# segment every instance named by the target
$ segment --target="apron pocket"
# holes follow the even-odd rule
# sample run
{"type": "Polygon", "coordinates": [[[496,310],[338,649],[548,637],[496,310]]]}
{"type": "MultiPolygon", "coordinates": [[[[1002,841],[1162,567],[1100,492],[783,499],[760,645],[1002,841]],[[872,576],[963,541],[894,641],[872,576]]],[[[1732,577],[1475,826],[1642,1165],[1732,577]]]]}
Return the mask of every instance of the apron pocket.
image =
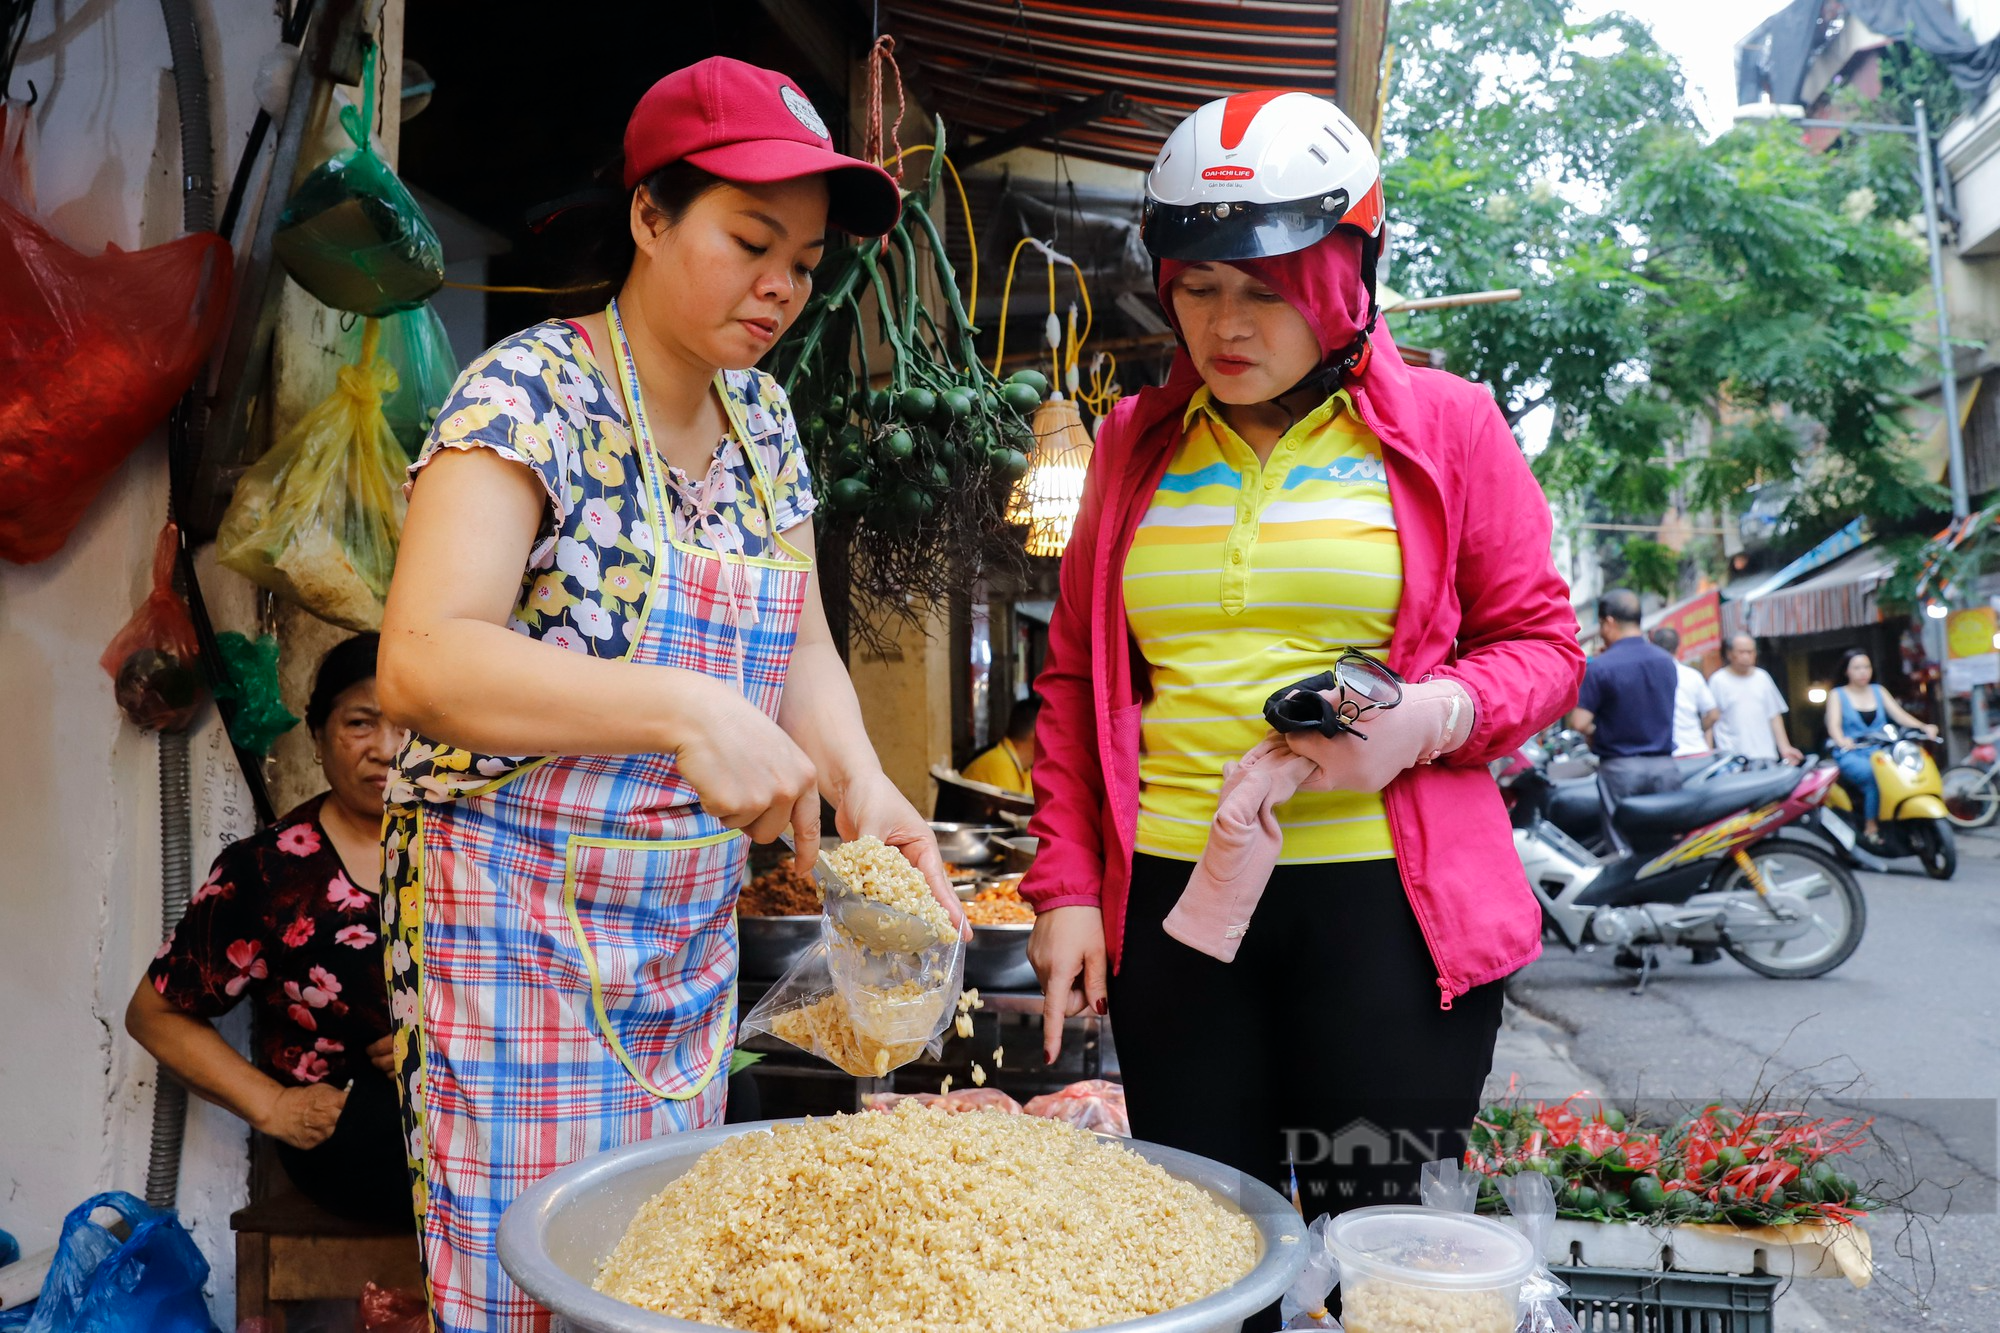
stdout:
{"type": "Polygon", "coordinates": [[[697,1095],[715,1073],[726,1051],[733,1011],[737,956],[734,906],[740,880],[740,853],[734,832],[706,838],[658,842],[572,837],[567,844],[562,903],[589,981],[592,1021],[599,1038],[641,1087],[658,1098],[686,1099],[697,1095]]]}

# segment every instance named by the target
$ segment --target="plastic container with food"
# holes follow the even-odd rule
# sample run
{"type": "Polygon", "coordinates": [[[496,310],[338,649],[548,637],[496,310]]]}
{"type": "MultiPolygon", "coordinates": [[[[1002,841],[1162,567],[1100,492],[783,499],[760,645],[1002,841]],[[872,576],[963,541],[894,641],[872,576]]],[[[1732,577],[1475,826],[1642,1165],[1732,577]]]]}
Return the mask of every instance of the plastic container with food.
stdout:
{"type": "Polygon", "coordinates": [[[1422,1207],[1384,1206],[1358,1209],[1336,1217],[1328,1228],[1325,1245],[1339,1263],[1343,1326],[1347,1333],[1514,1333],[1519,1318],[1521,1286],[1537,1260],[1532,1244],[1514,1228],[1487,1218],[1422,1207]]]}

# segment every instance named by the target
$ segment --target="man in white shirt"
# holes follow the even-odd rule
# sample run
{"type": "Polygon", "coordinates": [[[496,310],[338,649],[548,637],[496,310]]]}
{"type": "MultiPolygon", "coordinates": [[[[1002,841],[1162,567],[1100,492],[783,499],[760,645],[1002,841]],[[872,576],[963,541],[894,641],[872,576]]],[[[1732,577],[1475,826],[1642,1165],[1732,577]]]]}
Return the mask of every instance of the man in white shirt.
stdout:
{"type": "Polygon", "coordinates": [[[1729,640],[1726,666],[1711,676],[1709,682],[1720,716],[1713,735],[1718,749],[1756,760],[1783,760],[1790,765],[1803,762],[1803,754],[1790,742],[1783,719],[1789,707],[1769,674],[1757,666],[1757,648],[1753,636],[1740,633],[1729,640]]]}
{"type": "Polygon", "coordinates": [[[1677,677],[1673,724],[1675,758],[1709,753],[1713,750],[1712,735],[1719,713],[1715,698],[1706,681],[1699,672],[1678,659],[1680,639],[1677,629],[1662,627],[1650,632],[1651,641],[1675,658],[1677,677]]]}

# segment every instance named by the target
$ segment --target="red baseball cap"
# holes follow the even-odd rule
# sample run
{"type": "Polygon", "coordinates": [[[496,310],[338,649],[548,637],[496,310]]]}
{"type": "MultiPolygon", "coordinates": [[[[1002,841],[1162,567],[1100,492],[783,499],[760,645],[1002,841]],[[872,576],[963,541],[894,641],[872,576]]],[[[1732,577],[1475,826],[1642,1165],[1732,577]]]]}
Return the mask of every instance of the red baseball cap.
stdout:
{"type": "Polygon", "coordinates": [[[817,174],[828,177],[830,222],[852,235],[873,237],[886,233],[900,216],[900,192],[891,177],[879,167],[836,151],[824,122],[798,86],[783,74],[726,57],[712,57],[666,75],[643,95],[629,119],[624,138],[624,180],[627,190],[661,167],[681,160],[730,182],[749,184],[773,183],[817,174]]]}

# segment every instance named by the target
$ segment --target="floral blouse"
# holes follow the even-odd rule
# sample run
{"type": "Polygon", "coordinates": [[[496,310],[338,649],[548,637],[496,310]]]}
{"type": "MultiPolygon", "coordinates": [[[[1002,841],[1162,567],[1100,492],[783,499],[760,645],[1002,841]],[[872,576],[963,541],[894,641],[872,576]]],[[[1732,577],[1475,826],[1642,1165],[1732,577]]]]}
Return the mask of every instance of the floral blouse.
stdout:
{"type": "MultiPolygon", "coordinates": [[[[550,320],[512,335],[481,355],[460,375],[411,471],[412,481],[444,451],[485,450],[529,469],[548,501],[508,627],[521,634],[589,656],[625,658],[640,631],[661,548],[639,448],[609,349],[594,349],[578,324],[550,320]]],[[[702,480],[662,467],[659,488],[674,519],[664,539],[704,554],[724,553],[752,560],[782,558],[777,536],[806,521],[816,509],[810,472],[786,395],[774,377],[753,369],[720,371],[715,388],[735,428],[719,445],[702,480]]],[[[398,758],[386,795],[389,808],[450,801],[511,775],[537,757],[480,755],[413,735],[398,758]]]]}
{"type": "Polygon", "coordinates": [[[217,1018],[247,998],[256,1006],[252,1058],[259,1067],[287,1086],[327,1081],[342,1086],[367,1063],[366,1046],[392,1031],[379,938],[377,897],[351,881],[318,817],[325,794],[303,803],[273,825],[224,849],[148,970],[155,990],[182,1011],[200,1018],[217,1018]]]}

